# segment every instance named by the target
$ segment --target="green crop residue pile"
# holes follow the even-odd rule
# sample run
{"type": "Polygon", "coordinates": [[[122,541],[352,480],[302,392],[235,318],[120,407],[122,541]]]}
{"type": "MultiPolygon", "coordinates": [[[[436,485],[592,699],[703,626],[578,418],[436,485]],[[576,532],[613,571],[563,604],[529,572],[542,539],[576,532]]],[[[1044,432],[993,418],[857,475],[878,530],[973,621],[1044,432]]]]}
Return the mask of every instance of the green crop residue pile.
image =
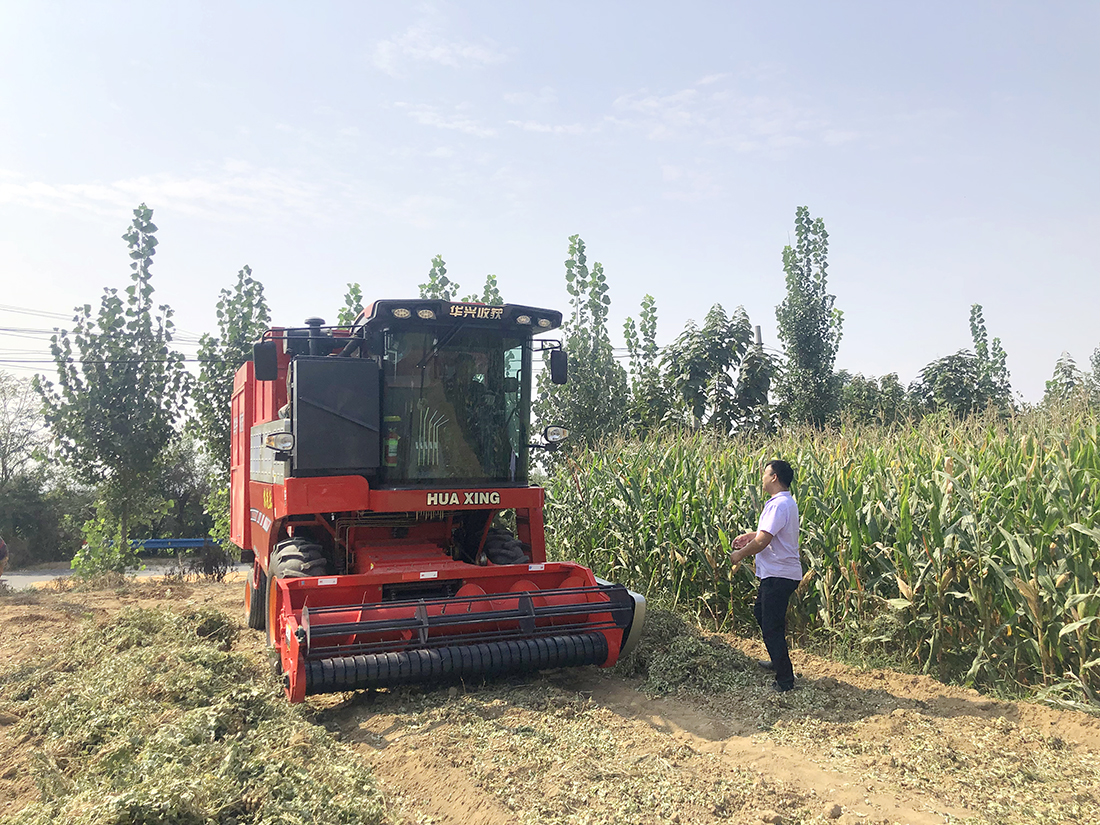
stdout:
{"type": "Polygon", "coordinates": [[[185,612],[130,610],[106,627],[89,627],[52,658],[0,675],[0,710],[20,719],[21,733],[36,742],[35,777],[43,798],[12,817],[15,823],[195,823],[377,823],[383,820],[383,805],[370,772],[354,754],[287,704],[272,676],[260,672],[254,663],[230,649],[237,632],[235,624],[219,611],[202,608],[185,612]]]}
{"type": "Polygon", "coordinates": [[[759,681],[756,664],[744,654],[714,634],[705,634],[681,615],[664,609],[651,609],[647,615],[645,632],[636,650],[619,665],[618,672],[628,676],[636,675],[642,678],[641,689],[652,695],[665,695],[681,691],[709,694],[717,694],[740,690],[759,681]]]}

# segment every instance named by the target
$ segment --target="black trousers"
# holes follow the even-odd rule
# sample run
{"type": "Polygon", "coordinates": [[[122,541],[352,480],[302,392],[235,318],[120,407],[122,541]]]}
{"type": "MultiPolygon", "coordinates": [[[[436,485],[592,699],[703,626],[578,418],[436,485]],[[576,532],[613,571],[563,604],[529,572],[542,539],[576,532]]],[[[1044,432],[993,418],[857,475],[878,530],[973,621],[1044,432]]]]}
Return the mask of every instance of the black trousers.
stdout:
{"type": "Polygon", "coordinates": [[[793,665],[790,660],[786,637],[786,614],[790,598],[800,583],[796,580],[777,577],[768,577],[760,581],[754,612],[756,620],[761,629],[764,643],[774,668],[776,681],[780,685],[785,687],[794,685],[793,665]]]}

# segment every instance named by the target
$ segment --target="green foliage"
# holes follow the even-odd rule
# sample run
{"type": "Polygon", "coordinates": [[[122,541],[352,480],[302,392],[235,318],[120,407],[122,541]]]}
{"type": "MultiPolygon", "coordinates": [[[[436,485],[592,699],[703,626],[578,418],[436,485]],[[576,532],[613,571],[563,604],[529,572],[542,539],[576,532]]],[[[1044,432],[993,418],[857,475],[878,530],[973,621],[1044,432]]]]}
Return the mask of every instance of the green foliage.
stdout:
{"type": "Polygon", "coordinates": [[[71,567],[78,576],[86,579],[109,573],[124,573],[129,569],[139,569],[144,566],[137,555],[142,545],[132,537],[138,533],[148,535],[153,532],[153,528],[164,520],[173,507],[175,502],[151,491],[145,499],[135,502],[138,506],[128,526],[129,533],[125,532],[117,514],[119,510],[108,501],[98,501],[95,515],[84,522],[81,529],[84,544],[72,555],[71,567]]]}
{"type": "Polygon", "coordinates": [[[44,463],[37,463],[13,478],[0,494],[0,534],[8,544],[10,569],[53,561],[68,561],[81,543],[80,525],[94,513],[93,494],[88,488],[75,484],[56,468],[44,463]]]}
{"type": "Polygon", "coordinates": [[[1011,388],[1007,366],[1007,357],[999,338],[994,338],[991,344],[988,343],[988,335],[983,315],[983,308],[979,303],[971,306],[970,326],[979,372],[978,382],[979,394],[986,402],[1002,411],[1007,411],[1012,408],[1011,388]]]}
{"type": "Polygon", "coordinates": [[[671,396],[664,384],[659,362],[659,349],[656,343],[658,315],[655,299],[647,293],[642,300],[638,324],[629,316],[624,323],[624,333],[630,360],[630,389],[629,421],[634,428],[644,432],[654,428],[664,421],[671,408],[671,396]]]}
{"type": "Polygon", "coordinates": [[[496,276],[488,273],[481,296],[473,295],[462,298],[463,302],[472,302],[481,303],[489,305],[503,305],[504,302],[500,294],[497,282],[496,276]]]}
{"type": "Polygon", "coordinates": [[[18,379],[8,373],[0,372],[0,532],[9,547],[9,564],[13,567],[68,558],[77,543],[74,532],[68,529],[64,520],[66,508],[78,513],[87,502],[70,495],[70,485],[64,484],[60,473],[51,473],[51,465],[40,456],[45,442],[40,398],[34,391],[31,382],[18,379]]]}
{"type": "Polygon", "coordinates": [[[915,405],[924,413],[949,412],[959,419],[981,411],[985,406],[978,390],[980,373],[979,365],[974,354],[966,349],[934,361],[923,368],[916,382],[910,386],[909,393],[915,405]]]}
{"type": "Polygon", "coordinates": [[[230,506],[230,489],[227,483],[210,488],[203,500],[204,513],[212,524],[207,533],[214,542],[233,553],[234,546],[231,539],[230,506]]]}
{"type": "Polygon", "coordinates": [[[352,751],[289,706],[272,676],[232,648],[238,624],[218,611],[202,608],[182,612],[130,610],[106,627],[90,627],[62,649],[0,679],[0,706],[19,719],[20,735],[36,742],[35,778],[42,798],[7,820],[22,825],[50,825],[58,821],[94,825],[164,822],[304,825],[315,822],[371,825],[383,821],[383,803],[369,770],[352,751]]]}
{"type": "Polygon", "coordinates": [[[57,372],[57,386],[37,375],[34,386],[43,398],[46,421],[63,458],[84,481],[100,486],[103,506],[108,507],[124,541],[129,535],[129,525],[150,493],[162,454],[175,435],[174,425],[181,414],[188,378],[181,355],[169,348],[172,338],[172,311],[168,306],[153,307],[150,268],[157,244],[151,210],[143,204],[135,210],[133,223],[123,238],[129,244],[133,282],[120,297],[116,289],[106,288],[95,317],[89,304],[77,309],[72,334],[61,329],[50,341],[57,372]]]}
{"type": "Polygon", "coordinates": [[[791,420],[820,427],[834,416],[839,406],[840,385],[833,368],[842,333],[842,313],[834,307],[835,297],[827,292],[827,266],[828,236],[823,219],[812,220],[807,207],[797,207],[795,224],[796,244],[783,249],[783,264],[786,277],[787,295],[776,310],[779,337],[784,346],[786,361],[779,387],[783,409],[791,420]]]}
{"type": "Polygon", "coordinates": [[[753,577],[746,565],[734,573],[728,559],[731,538],[755,526],[763,502],[758,479],[761,463],[777,456],[790,460],[796,471],[794,491],[802,517],[801,543],[807,576],[792,606],[795,631],[816,631],[890,647],[920,670],[971,684],[1058,688],[1100,705],[1100,487],[1100,423],[1096,412],[1079,405],[1004,417],[993,412],[960,422],[949,416],[927,416],[915,427],[850,429],[841,434],[789,428],[774,436],[726,438],[705,431],[605,442],[557,467],[548,485],[547,521],[555,557],[579,560],[601,575],[711,618],[716,626],[752,625],[753,577]],[[892,611],[894,621],[879,620],[892,611]]]}
{"type": "Polygon", "coordinates": [[[135,569],[141,566],[136,547],[122,540],[121,531],[117,523],[113,523],[109,515],[99,514],[85,521],[82,527],[83,544],[74,554],[71,561],[72,568],[80,577],[89,578],[107,573],[124,573],[128,569],[135,569]]]}
{"type": "Polygon", "coordinates": [[[337,325],[346,327],[351,325],[363,310],[362,297],[362,292],[359,283],[347,283],[348,288],[344,298],[345,302],[338,315],[337,321],[337,325]]]}
{"type": "Polygon", "coordinates": [[[630,372],[633,380],[637,381],[647,373],[655,370],[659,352],[656,342],[658,316],[656,302],[652,295],[646,294],[642,300],[638,325],[628,316],[624,325],[624,334],[630,356],[630,372]]]}
{"type": "Polygon", "coordinates": [[[960,418],[993,407],[1005,414],[1012,410],[1011,391],[1005,353],[996,337],[989,346],[981,306],[977,304],[972,306],[970,322],[974,351],[962,350],[926,365],[909,390],[910,397],[920,412],[948,412],[960,418]]]}
{"type": "Polygon", "coordinates": [[[238,273],[236,282],[231,289],[221,289],[216,307],[218,330],[217,337],[207,333],[200,338],[199,357],[201,363],[199,377],[190,394],[195,409],[188,426],[200,439],[214,463],[215,472],[228,479],[230,456],[231,416],[231,401],[235,375],[239,367],[252,358],[252,346],[268,328],[270,317],[262,283],[252,277],[252,270],[246,265],[238,273]]]}
{"type": "Polygon", "coordinates": [[[602,265],[597,262],[589,271],[583,241],[578,234],[570,237],[569,258],[566,262],[566,285],[570,298],[571,313],[563,328],[565,349],[569,354],[569,383],[562,386],[551,384],[548,367],[540,373],[538,381],[539,396],[533,408],[541,426],[562,425],[570,431],[570,444],[592,445],[606,435],[619,431],[626,421],[629,393],[626,371],[615,360],[607,328],[607,314],[611,301],[602,265]]]}
{"type": "Polygon", "coordinates": [[[1061,403],[1069,400],[1079,392],[1087,390],[1088,377],[1079,370],[1071,355],[1067,352],[1063,352],[1057,362],[1051,379],[1045,383],[1044,404],[1061,403]]]}
{"type": "Polygon", "coordinates": [[[709,426],[724,434],[747,425],[755,427],[763,424],[768,419],[762,408],[766,405],[773,371],[772,360],[752,344],[753,330],[742,306],[729,318],[721,306],[717,304],[709,310],[702,328],[697,328],[691,320],[677,339],[665,349],[661,356],[665,385],[672,391],[674,408],[681,412],[681,420],[693,427],[709,426]]]}
{"type": "Polygon", "coordinates": [[[457,298],[461,286],[447,277],[445,263],[441,255],[437,255],[432,260],[432,265],[428,275],[428,282],[419,285],[421,299],[431,299],[451,301],[457,298]]]}
{"type": "Polygon", "coordinates": [[[860,374],[852,375],[842,370],[838,375],[841,382],[841,395],[840,418],[846,423],[888,426],[907,419],[909,415],[909,402],[907,394],[896,373],[890,373],[878,379],[860,374]]]}
{"type": "Polygon", "coordinates": [[[1094,351],[1090,360],[1091,371],[1086,377],[1086,382],[1088,389],[1088,396],[1089,402],[1095,409],[1100,409],[1100,347],[1097,347],[1094,351]]]}
{"type": "Polygon", "coordinates": [[[172,443],[164,454],[157,488],[171,503],[159,520],[151,523],[151,535],[160,538],[192,538],[206,536],[211,528],[211,521],[205,512],[205,502],[212,487],[217,485],[224,476],[217,472],[195,436],[186,432],[172,443]]]}
{"type": "Polygon", "coordinates": [[[35,450],[41,446],[41,427],[43,422],[40,410],[40,401],[30,382],[19,379],[8,373],[0,371],[0,495],[23,472],[31,465],[35,450]]]}
{"type": "Polygon", "coordinates": [[[441,255],[437,255],[432,260],[432,266],[426,283],[419,285],[420,298],[442,300],[447,301],[458,300],[469,303],[483,303],[489,305],[502,305],[504,302],[499,291],[496,275],[488,274],[481,295],[474,294],[459,298],[460,285],[447,277],[445,263],[441,255]]]}
{"type": "Polygon", "coordinates": [[[201,363],[199,378],[191,392],[195,410],[187,428],[199,438],[211,464],[203,468],[195,451],[186,451],[177,457],[173,474],[178,482],[174,489],[179,515],[175,528],[187,524],[191,536],[214,535],[223,548],[233,548],[229,538],[229,494],[219,495],[218,491],[228,488],[229,480],[231,425],[231,401],[236,372],[242,364],[252,359],[252,347],[269,327],[270,315],[262,283],[252,277],[252,270],[246,264],[238,273],[234,287],[221,290],[216,307],[218,336],[207,333],[200,338],[199,356],[201,363]]]}

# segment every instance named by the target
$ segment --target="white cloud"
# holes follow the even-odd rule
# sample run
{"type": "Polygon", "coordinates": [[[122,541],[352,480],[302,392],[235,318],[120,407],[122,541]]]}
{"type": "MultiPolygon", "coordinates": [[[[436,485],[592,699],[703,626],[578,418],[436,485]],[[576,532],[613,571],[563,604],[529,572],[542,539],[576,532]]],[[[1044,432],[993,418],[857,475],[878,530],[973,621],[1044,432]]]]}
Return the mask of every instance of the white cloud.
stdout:
{"type": "Polygon", "coordinates": [[[645,88],[623,95],[614,100],[608,121],[621,127],[639,131],[654,141],[696,141],[729,147],[739,152],[786,148],[817,143],[835,144],[857,140],[861,134],[835,126],[814,107],[794,102],[783,96],[741,93],[736,87],[737,79],[729,74],[715,74],[703,78],[693,86],[665,94],[654,93],[645,88]]]}
{"type": "Polygon", "coordinates": [[[854,141],[860,137],[860,133],[854,131],[850,131],[833,129],[827,129],[823,135],[823,140],[830,145],[837,145],[854,141]]]}
{"type": "Polygon", "coordinates": [[[372,56],[372,63],[378,69],[394,77],[400,76],[402,68],[407,62],[427,62],[457,69],[464,65],[491,65],[505,61],[508,55],[487,45],[447,39],[427,25],[413,25],[402,34],[375,44],[372,56]]]}
{"type": "Polygon", "coordinates": [[[581,124],[555,125],[545,124],[534,121],[523,121],[509,120],[508,124],[525,131],[542,133],[563,134],[570,134],[572,135],[581,134],[587,131],[581,124]]]}
{"type": "Polygon", "coordinates": [[[428,194],[397,197],[368,181],[306,179],[293,171],[256,168],[244,162],[231,160],[214,169],[185,176],[166,173],[139,176],[106,183],[44,183],[0,171],[0,203],[59,213],[92,216],[116,221],[142,201],[159,212],[166,210],[220,223],[244,222],[331,221],[334,211],[356,214],[363,212],[386,217],[422,229],[436,225],[456,210],[456,202],[451,197],[428,194]]]}
{"type": "Polygon", "coordinates": [[[494,128],[483,125],[473,118],[462,113],[462,106],[455,106],[456,112],[452,113],[443,113],[431,106],[420,104],[411,104],[399,102],[394,104],[395,108],[406,110],[411,118],[423,125],[450,130],[477,137],[494,137],[497,133],[494,128]]]}
{"type": "Polygon", "coordinates": [[[306,213],[320,215],[323,209],[321,188],[285,171],[256,168],[242,161],[228,160],[221,167],[207,173],[184,176],[167,173],[137,176],[106,183],[48,183],[7,175],[0,181],[0,202],[56,212],[78,212],[112,216],[141,202],[160,208],[171,208],[185,214],[225,220],[306,213]]]}
{"type": "Polygon", "coordinates": [[[505,102],[512,105],[523,106],[543,106],[553,104],[559,100],[556,92],[552,87],[544,86],[537,93],[529,92],[508,93],[504,95],[505,102]]]}
{"type": "Polygon", "coordinates": [[[668,185],[661,195],[664,199],[685,202],[698,202],[720,196],[723,190],[715,174],[707,171],[666,164],[661,166],[662,180],[668,185]]]}

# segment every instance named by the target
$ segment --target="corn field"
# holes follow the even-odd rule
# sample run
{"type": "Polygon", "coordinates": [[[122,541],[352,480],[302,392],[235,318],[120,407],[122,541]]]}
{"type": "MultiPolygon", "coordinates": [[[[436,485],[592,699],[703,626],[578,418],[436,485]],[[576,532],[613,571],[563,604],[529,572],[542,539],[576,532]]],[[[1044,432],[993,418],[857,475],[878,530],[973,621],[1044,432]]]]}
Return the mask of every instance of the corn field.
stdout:
{"type": "Polygon", "coordinates": [[[794,631],[827,630],[910,658],[922,671],[971,684],[1036,687],[1054,696],[1100,702],[1100,422],[1094,410],[1035,411],[1005,420],[976,418],[961,422],[930,417],[908,429],[789,433],[769,438],[737,439],[683,433],[611,442],[562,462],[549,483],[547,515],[557,556],[580,560],[604,576],[647,594],[692,609],[721,627],[751,624],[755,582],[748,564],[736,572],[728,560],[731,538],[754,528],[763,502],[759,470],[769,458],[785,458],[796,468],[794,492],[802,517],[801,547],[806,575],[791,608],[794,631]]]}

